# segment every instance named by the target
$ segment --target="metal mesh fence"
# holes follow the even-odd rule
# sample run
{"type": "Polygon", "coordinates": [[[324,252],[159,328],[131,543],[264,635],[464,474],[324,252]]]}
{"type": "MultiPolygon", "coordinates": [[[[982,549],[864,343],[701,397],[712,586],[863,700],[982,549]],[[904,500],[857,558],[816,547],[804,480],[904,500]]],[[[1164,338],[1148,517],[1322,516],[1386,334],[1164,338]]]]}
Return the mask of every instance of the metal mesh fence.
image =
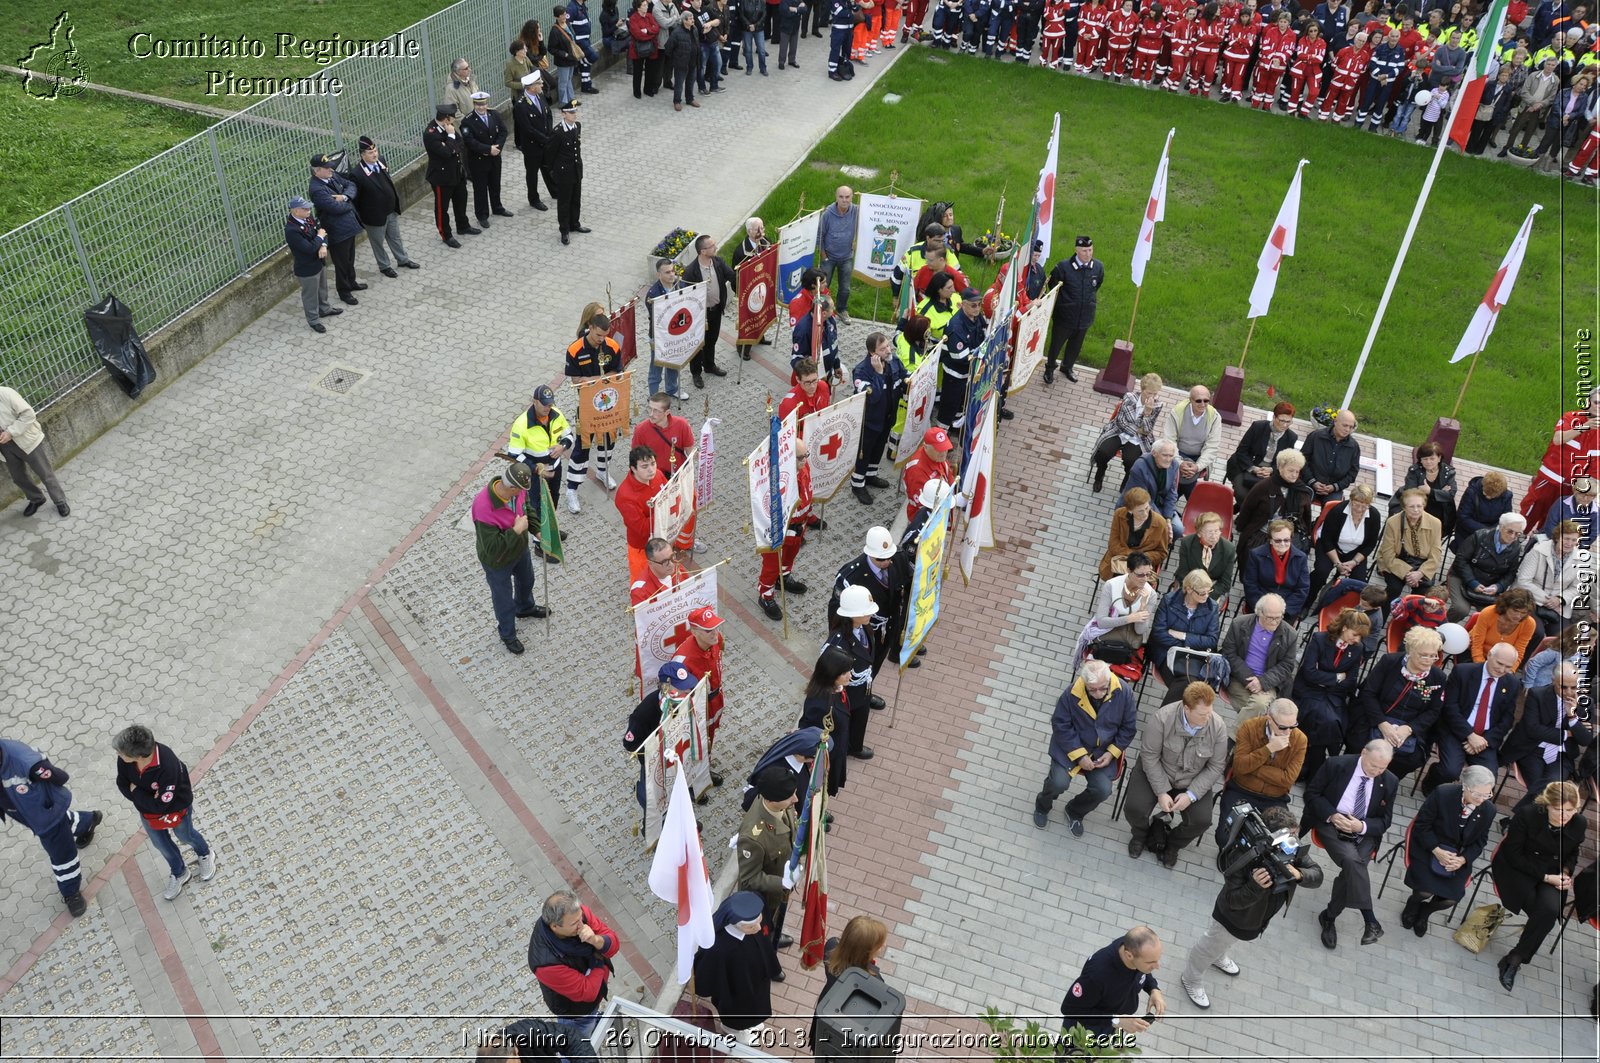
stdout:
{"type": "Polygon", "coordinates": [[[101,371],[82,319],[84,309],[113,293],[134,312],[136,329],[147,338],[283,247],[287,199],[306,190],[311,154],[346,150],[353,161],[360,135],[372,137],[395,170],[422,156],[421,133],[445,87],[453,60],[464,56],[496,105],[509,97],[501,76],[509,39],[521,26],[509,0],[464,0],[400,32],[399,55],[354,55],[322,69],[342,84],[339,96],[286,91],[261,101],[0,239],[0,382],[15,388],[37,408],[46,407],[101,371]],[[407,58],[404,49],[414,43],[417,57],[407,58]]]}

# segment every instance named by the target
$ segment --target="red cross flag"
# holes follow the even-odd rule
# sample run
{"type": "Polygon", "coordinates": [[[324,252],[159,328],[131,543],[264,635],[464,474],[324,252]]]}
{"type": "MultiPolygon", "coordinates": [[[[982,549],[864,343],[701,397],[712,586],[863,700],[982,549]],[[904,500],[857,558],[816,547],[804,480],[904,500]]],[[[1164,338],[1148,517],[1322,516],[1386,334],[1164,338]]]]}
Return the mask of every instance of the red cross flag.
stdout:
{"type": "Polygon", "coordinates": [[[1496,323],[1499,311],[1506,304],[1524,258],[1535,214],[1542,210],[1542,205],[1535,204],[1531,208],[1478,306],[1470,323],[1451,359],[1451,364],[1480,353],[1485,347],[1496,323]]]}
{"type": "Polygon", "coordinates": [[[1045,357],[1045,340],[1054,306],[1059,292],[1059,284],[1029,305],[1028,309],[1020,315],[1012,366],[1012,377],[1007,394],[1015,394],[1027,384],[1045,357]]]}
{"type": "Polygon", "coordinates": [[[896,465],[904,465],[921,449],[923,437],[932,422],[939,366],[943,349],[943,339],[940,343],[926,355],[910,377],[907,387],[905,422],[895,458],[896,465]]]}
{"type": "Polygon", "coordinates": [[[673,659],[677,644],[689,636],[688,615],[701,607],[716,607],[718,597],[716,567],[711,567],[688,576],[634,608],[636,642],[642,675],[654,678],[663,664],[673,659]]]}
{"type": "Polygon", "coordinates": [[[1134,287],[1142,287],[1145,271],[1153,250],[1153,241],[1156,223],[1163,221],[1166,198],[1170,144],[1176,130],[1170,128],[1158,167],[1131,260],[1131,274],[1134,287]]]}
{"type": "Polygon", "coordinates": [[[1258,275],[1250,295],[1249,319],[1267,315],[1274,292],[1282,260],[1295,254],[1295,240],[1301,196],[1301,172],[1309,160],[1301,159],[1297,166],[1295,174],[1258,261],[1258,275]]]}
{"type": "Polygon", "coordinates": [[[663,489],[649,502],[652,514],[652,536],[673,541],[696,512],[696,476],[699,465],[695,448],[691,450],[663,489]]]}
{"type": "MultiPolygon", "coordinates": [[[[1054,218],[1059,150],[1060,116],[1058,111],[1054,116],[1052,132],[1048,145],[1045,163],[1041,170],[1035,198],[1039,205],[1038,224],[1035,237],[1042,245],[1042,261],[1049,261],[1054,218]]],[[[1026,249],[1019,249],[1020,261],[1025,263],[1028,259],[1026,249]]]]}
{"type": "Polygon", "coordinates": [[[809,445],[809,463],[813,501],[819,503],[827,501],[849,480],[859,449],[867,391],[861,391],[841,401],[821,409],[805,418],[800,433],[809,445]]]}
{"type": "Polygon", "coordinates": [[[713,916],[714,900],[685,771],[681,767],[675,774],[671,796],[648,876],[649,889],[657,896],[677,906],[677,975],[680,983],[686,983],[691,976],[696,952],[713,944],[715,939],[713,916]]]}
{"type": "Polygon", "coordinates": [[[959,562],[964,581],[970,582],[973,564],[980,550],[993,547],[992,502],[993,462],[996,402],[992,400],[984,405],[973,450],[966,467],[961,490],[968,500],[967,520],[964,528],[959,557],[959,562]]]}

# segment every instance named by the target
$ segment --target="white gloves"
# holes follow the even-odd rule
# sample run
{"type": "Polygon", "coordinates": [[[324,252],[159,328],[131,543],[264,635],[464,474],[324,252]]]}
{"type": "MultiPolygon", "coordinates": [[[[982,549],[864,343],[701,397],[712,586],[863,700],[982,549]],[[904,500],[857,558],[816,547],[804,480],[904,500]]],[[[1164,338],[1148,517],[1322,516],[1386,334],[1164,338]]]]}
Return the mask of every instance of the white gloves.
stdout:
{"type": "Polygon", "coordinates": [[[793,888],[795,884],[797,874],[797,870],[794,864],[786,864],[783,871],[782,880],[783,887],[787,890],[793,888]]]}
{"type": "Polygon", "coordinates": [[[966,508],[968,500],[964,494],[958,491],[952,497],[951,503],[953,508],[962,509],[966,508]]]}

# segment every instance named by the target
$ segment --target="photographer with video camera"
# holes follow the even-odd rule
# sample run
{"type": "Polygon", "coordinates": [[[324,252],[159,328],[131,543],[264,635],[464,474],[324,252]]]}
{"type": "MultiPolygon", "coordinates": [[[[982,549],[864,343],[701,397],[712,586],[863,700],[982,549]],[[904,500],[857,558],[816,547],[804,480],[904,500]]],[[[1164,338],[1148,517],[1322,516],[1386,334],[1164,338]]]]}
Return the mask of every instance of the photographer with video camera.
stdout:
{"type": "Polygon", "coordinates": [[[1313,861],[1310,847],[1301,847],[1297,841],[1297,817],[1285,806],[1270,806],[1261,810],[1242,804],[1229,810],[1232,826],[1219,851],[1216,864],[1226,879],[1213,907],[1211,927],[1189,953],[1180,981],[1192,1001],[1201,1008],[1210,1008],[1210,1000],[1202,980],[1209,966],[1236,977],[1241,969],[1226,952],[1231,941],[1250,941],[1259,937],[1276,914],[1289,904],[1297,887],[1318,888],[1324,880],[1322,869],[1313,861]]]}

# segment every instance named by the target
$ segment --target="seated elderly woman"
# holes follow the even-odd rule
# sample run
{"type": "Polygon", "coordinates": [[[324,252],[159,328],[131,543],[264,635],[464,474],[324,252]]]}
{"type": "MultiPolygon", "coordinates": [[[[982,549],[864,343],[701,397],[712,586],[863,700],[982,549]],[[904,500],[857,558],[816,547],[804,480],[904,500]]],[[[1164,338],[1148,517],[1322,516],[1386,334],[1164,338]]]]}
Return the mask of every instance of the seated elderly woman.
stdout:
{"type": "Polygon", "coordinates": [[[1170,523],[1159,513],[1154,511],[1148,492],[1142,488],[1129,488],[1123,495],[1123,503],[1113,514],[1107,547],[1099,565],[1100,578],[1105,581],[1128,571],[1128,556],[1136,550],[1150,557],[1156,571],[1160,570],[1170,550],[1171,538],[1170,523]]]}
{"type": "Polygon", "coordinates": [[[1418,488],[1402,492],[1401,510],[1388,519],[1379,543],[1376,570],[1382,577],[1392,600],[1434,582],[1438,577],[1442,559],[1442,530],[1439,520],[1425,511],[1427,495],[1418,488]]]}
{"type": "Polygon", "coordinates": [[[1236,570],[1236,554],[1234,544],[1222,537],[1223,519],[1218,513],[1206,511],[1198,514],[1193,521],[1194,530],[1180,541],[1178,552],[1176,580],[1181,585],[1191,571],[1204,571],[1212,581],[1210,596],[1214,601],[1219,601],[1228,594],[1234,582],[1236,570]]]}
{"type": "Polygon", "coordinates": [[[1127,571],[1104,582],[1099,589],[1093,612],[1080,636],[1075,659],[1082,660],[1086,655],[1114,664],[1126,663],[1132,659],[1137,648],[1143,645],[1149,634],[1157,601],[1154,587],[1155,569],[1150,558],[1142,552],[1136,551],[1126,556],[1127,571]]]}
{"type": "Polygon", "coordinates": [[[1455,468],[1443,459],[1443,450],[1439,444],[1431,441],[1423,443],[1416,451],[1416,462],[1410,466],[1401,489],[1389,502],[1389,514],[1399,511],[1404,491],[1413,489],[1423,491],[1425,498],[1425,511],[1439,520],[1444,536],[1452,536],[1456,517],[1456,503],[1457,481],[1455,468]]]}
{"type": "Polygon", "coordinates": [[[1346,753],[1359,752],[1371,739],[1382,738],[1394,748],[1394,756],[1389,770],[1401,778],[1423,766],[1430,752],[1429,738],[1443,708],[1445,673],[1437,666],[1442,654],[1443,637],[1434,628],[1414,627],[1405,634],[1402,651],[1385,654],[1374,663],[1350,709],[1350,729],[1346,735],[1346,753]]]}
{"type": "Polygon", "coordinates": [[[1494,527],[1502,515],[1513,511],[1515,496],[1510,490],[1505,475],[1496,470],[1470,480],[1458,503],[1454,533],[1458,542],[1484,528],[1494,527]]]}
{"type": "Polygon", "coordinates": [[[1152,372],[1141,377],[1138,390],[1128,392],[1118,404],[1096,443],[1092,459],[1095,471],[1092,490],[1097,493],[1102,490],[1107,468],[1112,457],[1120,454],[1125,478],[1136,462],[1154,446],[1159,418],[1165,408],[1160,396],[1163,384],[1161,376],[1152,372]]]}
{"type": "Polygon", "coordinates": [[[1276,456],[1272,473],[1253,487],[1240,506],[1238,525],[1238,539],[1241,550],[1247,552],[1265,542],[1264,531],[1269,521],[1282,518],[1292,522],[1298,544],[1309,545],[1312,528],[1310,508],[1314,493],[1301,477],[1306,461],[1305,455],[1296,449],[1282,451],[1276,456]]]}
{"type": "Polygon", "coordinates": [[[1447,583],[1450,593],[1450,620],[1459,622],[1472,612],[1492,604],[1500,593],[1514,585],[1523,554],[1528,545],[1523,537],[1527,520],[1519,513],[1509,512],[1501,515],[1494,526],[1482,528],[1466,537],[1455,539],[1456,556],[1447,583]]]}
{"type": "Polygon", "coordinates": [[[1181,699],[1182,691],[1190,680],[1208,678],[1197,669],[1185,666],[1178,668],[1175,675],[1166,666],[1168,651],[1175,647],[1210,652],[1216,651],[1220,640],[1220,609],[1211,598],[1212,580],[1203,569],[1196,568],[1188,573],[1179,586],[1163,596],[1156,610],[1149,639],[1149,657],[1159,676],[1170,685],[1162,704],[1181,699]]]}
{"type": "Polygon", "coordinates": [[[1321,589],[1330,579],[1335,582],[1343,579],[1366,580],[1381,534],[1383,521],[1372,504],[1376,493],[1369,484],[1357,483],[1351,487],[1347,499],[1325,509],[1315,537],[1313,570],[1309,600],[1315,602],[1321,589]]]}
{"type": "Polygon", "coordinates": [[[1276,518],[1267,525],[1266,542],[1244,555],[1241,567],[1241,578],[1244,586],[1246,610],[1253,609],[1257,600],[1267,593],[1282,595],[1291,627],[1310,604],[1308,600],[1310,567],[1307,555],[1294,544],[1294,526],[1290,520],[1276,518]]]}
{"type": "Polygon", "coordinates": [[[1350,729],[1348,710],[1350,700],[1358,688],[1361,669],[1368,655],[1362,643],[1372,628],[1368,616],[1358,608],[1346,608],[1336,617],[1326,630],[1314,632],[1303,654],[1293,688],[1292,698],[1299,708],[1298,727],[1307,734],[1308,746],[1300,777],[1308,781],[1329,757],[1339,752],[1350,729]]]}

